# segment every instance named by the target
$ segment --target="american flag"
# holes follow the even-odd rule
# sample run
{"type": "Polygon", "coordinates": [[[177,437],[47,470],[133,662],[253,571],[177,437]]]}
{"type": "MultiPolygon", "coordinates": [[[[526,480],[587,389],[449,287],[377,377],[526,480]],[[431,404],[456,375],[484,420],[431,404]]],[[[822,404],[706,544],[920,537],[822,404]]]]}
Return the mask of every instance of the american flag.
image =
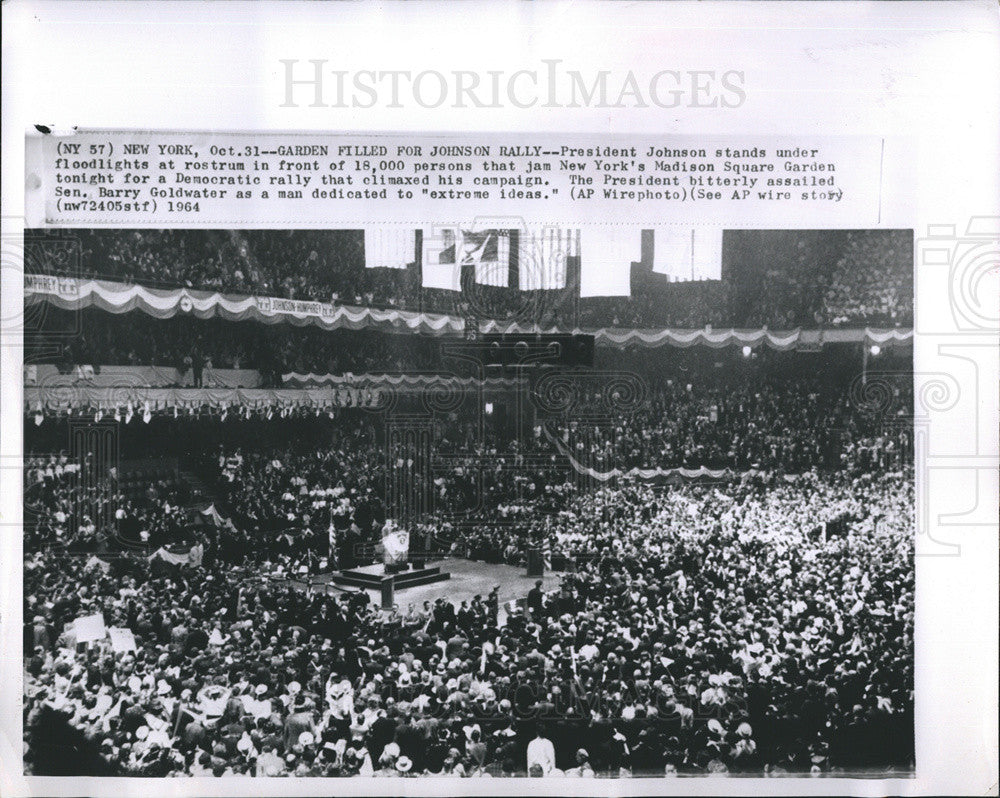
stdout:
{"type": "Polygon", "coordinates": [[[425,232],[423,285],[428,288],[441,288],[460,291],[461,267],[475,267],[476,283],[503,287],[507,285],[510,262],[510,231],[498,229],[473,230],[460,227],[443,227],[425,232]]]}

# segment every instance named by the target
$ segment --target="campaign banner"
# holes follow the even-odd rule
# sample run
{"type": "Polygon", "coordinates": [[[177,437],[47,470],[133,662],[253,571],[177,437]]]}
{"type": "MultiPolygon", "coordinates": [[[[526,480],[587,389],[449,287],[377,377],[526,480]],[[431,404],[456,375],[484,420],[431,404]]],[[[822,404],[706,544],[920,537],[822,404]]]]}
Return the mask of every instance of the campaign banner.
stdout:
{"type": "Polygon", "coordinates": [[[73,630],[75,634],[77,643],[86,643],[103,639],[107,636],[107,631],[103,614],[100,613],[86,616],[75,619],[73,623],[73,630]]]}
{"type": "Polygon", "coordinates": [[[137,650],[136,641],[132,630],[124,627],[108,627],[107,634],[110,640],[112,651],[116,653],[124,653],[137,650]]]}
{"type": "Polygon", "coordinates": [[[406,562],[408,558],[410,539],[409,532],[396,526],[388,521],[383,528],[382,539],[384,550],[384,564],[394,564],[406,562]]]}

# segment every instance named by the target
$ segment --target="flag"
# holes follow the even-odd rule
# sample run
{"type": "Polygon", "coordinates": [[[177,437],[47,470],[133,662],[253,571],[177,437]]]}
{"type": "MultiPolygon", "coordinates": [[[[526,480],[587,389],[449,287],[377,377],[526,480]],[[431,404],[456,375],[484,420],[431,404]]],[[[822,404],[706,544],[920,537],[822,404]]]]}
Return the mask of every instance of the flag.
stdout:
{"type": "Polygon", "coordinates": [[[424,243],[422,283],[424,287],[451,290],[461,290],[461,272],[463,267],[474,267],[476,283],[506,287],[510,262],[510,231],[490,228],[478,230],[456,226],[437,228],[424,232],[424,243]]]}
{"type": "Polygon", "coordinates": [[[202,562],[204,553],[204,549],[200,544],[196,544],[186,553],[173,553],[162,546],[146,559],[151,562],[158,558],[171,565],[187,565],[200,566],[202,562]]]}
{"type": "Polygon", "coordinates": [[[213,503],[199,513],[205,516],[213,522],[216,527],[225,527],[236,532],[236,528],[231,519],[223,517],[218,511],[213,503]]]}
{"type": "Polygon", "coordinates": [[[639,230],[620,226],[587,227],[581,234],[581,296],[626,296],[630,295],[631,265],[641,259],[641,234],[639,230]]]}
{"type": "Polygon", "coordinates": [[[213,503],[199,512],[200,514],[208,517],[214,522],[216,526],[221,526],[223,522],[223,518],[213,503]]]}
{"type": "Polygon", "coordinates": [[[425,230],[423,236],[422,273],[422,287],[460,291],[461,261],[457,256],[461,231],[455,227],[445,227],[425,230]]]}
{"type": "Polygon", "coordinates": [[[567,276],[567,258],[580,256],[580,229],[561,229],[554,226],[534,229],[521,230],[519,236],[519,288],[523,290],[556,289],[565,287],[567,276]]]}
{"type": "Polygon", "coordinates": [[[415,230],[406,228],[393,226],[385,228],[365,228],[364,233],[365,268],[383,268],[404,269],[416,260],[416,245],[415,230]]]}
{"type": "Polygon", "coordinates": [[[456,254],[456,258],[460,259],[462,265],[476,265],[484,261],[497,261],[497,231],[491,230],[476,231],[468,230],[459,230],[457,236],[458,245],[456,254]]]}
{"type": "Polygon", "coordinates": [[[464,230],[459,231],[461,239],[460,249],[462,266],[475,266],[475,280],[478,284],[507,287],[510,259],[510,230],[487,229],[482,231],[464,230]]]}
{"type": "Polygon", "coordinates": [[[722,230],[718,228],[694,228],[670,227],[656,229],[654,233],[654,254],[653,271],[665,275],[672,281],[721,280],[722,250],[722,230]]]}

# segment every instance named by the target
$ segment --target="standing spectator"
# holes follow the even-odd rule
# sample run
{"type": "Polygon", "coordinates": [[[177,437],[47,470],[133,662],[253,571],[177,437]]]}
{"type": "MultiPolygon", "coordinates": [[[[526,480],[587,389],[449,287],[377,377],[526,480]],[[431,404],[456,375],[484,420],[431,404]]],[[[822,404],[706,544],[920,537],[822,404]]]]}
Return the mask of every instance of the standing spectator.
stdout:
{"type": "Polygon", "coordinates": [[[536,727],[535,738],[528,743],[527,750],[527,766],[529,774],[534,767],[540,767],[543,775],[548,775],[555,769],[555,751],[552,741],[546,737],[543,725],[539,723],[536,727]]]}
{"type": "Polygon", "coordinates": [[[544,607],[544,593],[542,589],[543,581],[537,580],[534,587],[527,593],[527,608],[532,618],[535,619],[541,617],[544,607]]]}

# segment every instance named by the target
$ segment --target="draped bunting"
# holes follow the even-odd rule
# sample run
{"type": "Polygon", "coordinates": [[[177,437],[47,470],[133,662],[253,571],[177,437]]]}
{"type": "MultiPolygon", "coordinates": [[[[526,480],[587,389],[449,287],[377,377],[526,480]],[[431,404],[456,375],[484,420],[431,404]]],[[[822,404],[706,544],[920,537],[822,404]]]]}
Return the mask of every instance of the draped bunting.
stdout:
{"type": "Polygon", "coordinates": [[[487,378],[480,380],[471,377],[461,378],[452,376],[428,374],[385,374],[365,375],[303,374],[293,372],[281,375],[284,384],[296,387],[307,387],[328,385],[333,386],[386,386],[399,387],[403,386],[424,387],[428,386],[441,387],[470,387],[482,384],[482,388],[493,389],[514,388],[521,384],[522,380],[504,378],[487,378]]]}
{"type": "MultiPolygon", "coordinates": [[[[25,306],[48,302],[66,311],[94,307],[114,313],[124,313],[139,310],[158,318],[169,318],[182,312],[201,318],[210,318],[217,315],[228,320],[254,320],[270,323],[314,324],[327,329],[347,328],[352,329],[374,328],[388,331],[457,336],[464,332],[464,319],[450,315],[397,310],[383,310],[277,298],[237,296],[190,289],[156,289],[107,281],[84,281],[26,274],[24,296],[25,306]]],[[[715,329],[542,328],[538,325],[487,320],[480,323],[480,333],[566,333],[595,335],[595,345],[621,348],[628,345],[655,346],[670,345],[683,347],[701,344],[716,347],[762,343],[777,349],[789,349],[801,344],[813,346],[828,343],[868,342],[881,344],[906,343],[913,339],[913,329],[844,328],[787,331],[715,329]]],[[[455,265],[446,265],[447,272],[458,281],[455,265]]],[[[568,246],[576,253],[580,249],[576,243],[568,246]]],[[[580,231],[563,231],[575,235],[580,231]]]]}
{"type": "MultiPolygon", "coordinates": [[[[913,329],[902,330],[898,329],[878,330],[867,328],[865,330],[865,340],[879,344],[912,340],[913,336],[913,329]]],[[[829,336],[826,340],[833,341],[829,336]]]]}
{"type": "Polygon", "coordinates": [[[595,334],[595,343],[605,341],[618,347],[634,344],[650,347],[666,344],[681,347],[686,347],[702,344],[715,348],[719,348],[730,345],[753,345],[762,342],[775,349],[784,350],[794,348],[800,339],[800,330],[773,333],[765,330],[663,330],[655,331],[602,329],[595,334]]]}
{"type": "Polygon", "coordinates": [[[107,281],[64,279],[45,276],[27,275],[25,279],[25,305],[30,306],[44,301],[66,310],[96,307],[115,314],[139,310],[158,318],[170,318],[182,312],[203,319],[218,316],[233,321],[253,320],[271,323],[286,321],[297,325],[314,324],[326,329],[346,328],[351,329],[373,328],[441,335],[461,333],[464,327],[463,319],[440,314],[344,306],[318,302],[267,297],[237,296],[184,288],[156,289],[107,281]]]}
{"type": "Polygon", "coordinates": [[[651,347],[667,345],[682,347],[705,345],[715,348],[731,345],[753,345],[762,343],[774,349],[785,350],[801,345],[820,346],[826,343],[854,343],[869,342],[882,344],[909,343],[913,337],[913,329],[856,329],[771,331],[760,329],[665,329],[579,328],[569,329],[553,327],[545,328],[535,324],[505,323],[490,320],[480,323],[480,333],[505,334],[540,334],[565,333],[594,335],[595,344],[620,348],[631,345],[651,347]]]}
{"type": "Polygon", "coordinates": [[[661,479],[676,475],[688,479],[708,477],[716,479],[732,475],[732,471],[728,469],[713,470],[703,466],[696,469],[688,469],[680,467],[664,469],[658,467],[654,469],[641,469],[636,467],[626,470],[615,468],[609,471],[600,472],[591,467],[586,467],[579,463],[564,444],[546,427],[542,427],[548,439],[569,462],[572,468],[578,473],[603,482],[616,478],[627,477],[648,480],[661,479]]]}
{"type": "MultiPolygon", "coordinates": [[[[713,330],[709,329],[689,330],[632,330],[611,328],[589,329],[578,328],[568,331],[555,328],[544,329],[536,325],[524,325],[513,322],[505,325],[490,320],[481,325],[481,333],[491,333],[512,334],[569,332],[573,334],[593,334],[597,345],[608,345],[620,348],[630,345],[640,345],[650,347],[669,345],[684,347],[701,344],[717,348],[730,345],[751,345],[763,342],[774,349],[792,349],[800,340],[802,331],[772,332],[764,330],[713,330]]],[[[857,340],[861,340],[861,331],[855,331],[859,334],[857,340]]]]}

